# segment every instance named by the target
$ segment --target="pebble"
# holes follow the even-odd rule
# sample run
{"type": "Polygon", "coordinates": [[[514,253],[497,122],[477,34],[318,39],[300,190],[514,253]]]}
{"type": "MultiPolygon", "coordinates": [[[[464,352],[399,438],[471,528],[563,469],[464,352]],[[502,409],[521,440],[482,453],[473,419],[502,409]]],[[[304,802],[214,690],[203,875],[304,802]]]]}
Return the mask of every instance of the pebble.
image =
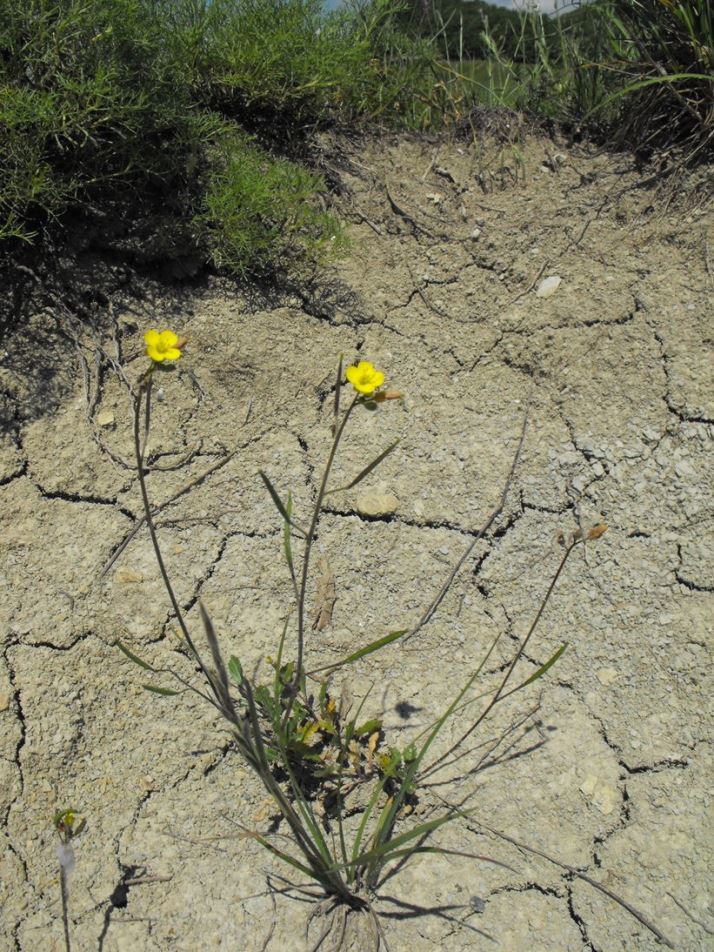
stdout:
{"type": "Polygon", "coordinates": [[[580,790],[598,811],[606,815],[612,812],[618,804],[620,798],[617,790],[598,777],[591,774],[586,777],[586,779],[580,787],[580,790]]]}
{"type": "Polygon", "coordinates": [[[682,460],[675,465],[675,472],[678,477],[684,477],[696,475],[694,468],[687,460],[682,460]]]}
{"type": "Polygon", "coordinates": [[[609,686],[617,679],[618,675],[617,669],[610,667],[606,667],[596,671],[596,677],[603,686],[609,686]]]}
{"type": "Polygon", "coordinates": [[[10,697],[9,693],[4,692],[0,694],[0,712],[3,712],[9,709],[10,705],[10,697]]]}
{"type": "Polygon", "coordinates": [[[137,571],[124,567],[120,567],[115,574],[115,579],[118,583],[123,584],[139,583],[139,582],[143,581],[143,575],[137,571]]]}
{"type": "Polygon", "coordinates": [[[397,509],[399,505],[399,500],[393,493],[382,493],[372,492],[362,494],[357,498],[356,505],[356,509],[361,515],[372,516],[380,516],[393,514],[397,509]]]}
{"type": "Polygon", "coordinates": [[[96,419],[97,425],[101,427],[109,427],[113,425],[115,421],[115,417],[113,412],[109,410],[103,410],[98,413],[96,419]]]}
{"type": "Polygon", "coordinates": [[[541,298],[548,298],[554,295],[562,283],[562,278],[556,275],[552,275],[542,280],[538,285],[536,289],[536,297],[541,298]]]}
{"type": "Polygon", "coordinates": [[[470,238],[475,241],[479,239],[483,231],[478,227],[476,227],[471,231],[470,238]]]}

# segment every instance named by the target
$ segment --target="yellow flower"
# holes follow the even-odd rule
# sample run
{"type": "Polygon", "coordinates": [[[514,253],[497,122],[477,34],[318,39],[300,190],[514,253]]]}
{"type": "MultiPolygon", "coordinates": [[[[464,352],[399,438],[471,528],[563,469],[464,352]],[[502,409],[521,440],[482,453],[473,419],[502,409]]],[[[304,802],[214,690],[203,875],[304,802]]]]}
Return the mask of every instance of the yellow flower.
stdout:
{"type": "Polygon", "coordinates": [[[366,361],[360,361],[359,364],[348,367],[346,371],[346,376],[349,383],[351,383],[357,392],[366,395],[370,395],[379,387],[384,383],[385,378],[384,373],[375,369],[371,363],[366,361]]]}
{"type": "Polygon", "coordinates": [[[181,342],[176,334],[169,330],[165,330],[160,333],[154,329],[148,331],[144,334],[144,338],[146,345],[146,353],[153,361],[161,363],[165,360],[178,360],[181,356],[181,342]]]}

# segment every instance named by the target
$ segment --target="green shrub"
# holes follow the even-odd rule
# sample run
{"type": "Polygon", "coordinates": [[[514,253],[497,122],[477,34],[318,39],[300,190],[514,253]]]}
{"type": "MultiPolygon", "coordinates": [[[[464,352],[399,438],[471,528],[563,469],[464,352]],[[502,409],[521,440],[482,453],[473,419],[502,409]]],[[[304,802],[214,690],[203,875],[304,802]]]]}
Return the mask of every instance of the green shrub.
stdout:
{"type": "Polygon", "coordinates": [[[426,125],[443,110],[443,89],[433,93],[433,51],[425,41],[411,40],[399,32],[392,0],[376,0],[347,12],[324,15],[319,0],[0,0],[0,156],[5,178],[0,204],[0,239],[33,240],[68,210],[94,209],[119,200],[124,216],[131,216],[131,201],[144,212],[169,209],[188,230],[195,221],[203,252],[222,266],[240,271],[306,257],[311,263],[340,246],[335,220],[316,208],[315,195],[322,187],[321,179],[275,156],[280,150],[294,153],[307,132],[331,116],[345,122],[377,118],[409,125],[426,125]]]}
{"type": "Polygon", "coordinates": [[[301,166],[284,159],[271,159],[244,136],[231,135],[226,137],[215,157],[203,198],[204,208],[197,220],[216,263],[234,273],[270,268],[277,259],[297,267],[300,263],[316,264],[339,253],[345,246],[346,241],[340,223],[316,203],[315,195],[325,189],[322,180],[301,166]]]}

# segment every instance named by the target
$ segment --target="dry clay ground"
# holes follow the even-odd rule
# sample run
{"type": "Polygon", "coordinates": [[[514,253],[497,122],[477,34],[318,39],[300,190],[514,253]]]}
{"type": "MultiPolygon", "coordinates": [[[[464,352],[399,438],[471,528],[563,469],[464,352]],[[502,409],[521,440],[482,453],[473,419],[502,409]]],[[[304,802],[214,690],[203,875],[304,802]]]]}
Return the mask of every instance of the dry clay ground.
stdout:
{"type": "Polygon", "coordinates": [[[191,338],[176,372],[161,378],[164,401],[156,403],[150,492],[160,504],[222,461],[223,465],[160,512],[160,535],[187,618],[198,628],[198,597],[209,607],[225,648],[249,666],[273,651],[291,598],[277,515],[256,474],[263,467],[304,519],[328,444],[333,381],[338,355],[372,360],[406,398],[355,418],[336,467],[343,482],[398,436],[400,447],[360,487],[329,499],[317,551],[335,577],[336,600],[330,626],[309,636],[309,664],[335,659],[378,635],[413,624],[500,497],[529,403],[525,448],[502,514],[469,560],[437,614],[416,637],[354,666],[354,695],[373,685],[365,713],[384,713],[387,738],[403,743],[438,714],[499,632],[504,633],[488,670],[501,669],[527,630],[559,559],[558,532],[605,519],[610,530],[570,562],[521,668],[525,677],[567,640],[569,647],[547,678],[503,705],[473,739],[471,756],[432,776],[416,811],[425,818],[441,796],[473,810],[472,819],[439,830],[436,843],[496,858],[507,867],[457,856],[419,855],[384,885],[377,908],[391,950],[647,950],[664,947],[645,923],[579,877],[485,829],[495,830],[581,871],[625,899],[682,951],[714,948],[714,921],[706,884],[711,867],[711,679],[708,661],[714,599],[712,216],[704,204],[668,210],[618,158],[566,151],[534,138],[520,148],[384,139],[331,152],[355,248],[322,284],[267,300],[218,282],[174,291],[151,285],[142,299],[116,294],[96,335],[78,332],[67,315],[42,311],[5,342],[3,393],[16,427],[3,445],[0,502],[3,558],[0,679],[0,949],[49,952],[63,947],[53,811],[70,805],[87,817],[71,881],[70,926],[75,950],[303,949],[307,906],[279,893],[281,868],[255,842],[240,838],[236,821],[265,830],[274,812],[207,706],[190,696],[166,700],[141,690],[146,676],[111,646],[118,637],[149,661],[188,672],[144,529],[110,562],[140,513],[139,489],[130,467],[129,399],[110,361],[135,381],[146,364],[140,335],[149,327],[173,327],[191,338]],[[552,297],[537,296],[542,278],[562,278],[552,297]],[[69,338],[79,333],[85,373],[69,338]]]}

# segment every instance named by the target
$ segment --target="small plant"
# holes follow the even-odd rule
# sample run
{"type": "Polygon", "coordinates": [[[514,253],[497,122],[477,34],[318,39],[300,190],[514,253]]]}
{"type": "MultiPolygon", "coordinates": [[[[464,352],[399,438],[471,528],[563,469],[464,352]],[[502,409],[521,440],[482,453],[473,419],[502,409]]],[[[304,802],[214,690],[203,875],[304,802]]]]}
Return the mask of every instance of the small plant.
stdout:
{"type": "MultiPolygon", "coordinates": [[[[290,834],[291,850],[258,830],[242,829],[274,856],[306,877],[318,888],[321,912],[331,914],[338,949],[349,923],[367,923],[371,937],[362,947],[378,950],[384,940],[374,901],[393,863],[403,863],[419,852],[452,852],[430,842],[431,835],[444,825],[468,816],[468,811],[446,804],[433,819],[418,823],[412,811],[423,792],[423,781],[436,771],[469,755],[465,744],[498,704],[537,681],[557,662],[566,648],[565,644],[532,673],[521,673],[520,663],[571,554],[584,541],[598,539],[607,528],[602,524],[562,539],[562,555],[529,630],[490,689],[474,691],[499,640],[498,635],[438,718],[404,747],[387,744],[380,718],[362,718],[365,696],[354,711],[349,688],[337,699],[331,691],[332,676],[360,659],[417,634],[437,610],[462,565],[501,512],[525,437],[525,422],[513,464],[500,501],[414,627],[387,633],[328,665],[312,670],[308,664],[306,599],[315,535],[326,495],[360,484],[398,445],[393,441],[344,486],[331,486],[332,466],[353,414],[367,411],[380,412],[403,394],[385,387],[385,375],[366,360],[344,369],[340,359],[335,380],[331,445],[308,522],[297,521],[291,494],[282,500],[266,472],[260,474],[283,522],[283,554],[293,589],[294,605],[287,615],[274,657],[267,659],[272,675],[264,682],[248,675],[237,656],[225,660],[212,619],[199,601],[199,608],[209,653],[201,652],[179,605],[161,552],[146,482],[154,380],[180,358],[185,341],[170,331],[149,331],[145,336],[150,364],[134,389],[134,445],[144,513],[162,578],[189,654],[197,666],[198,682],[169,669],[152,667],[124,644],[117,645],[133,663],[154,674],[171,676],[174,685],[151,683],[144,687],[164,697],[190,691],[204,698],[228,723],[238,751],[271,796],[290,834]],[[436,743],[450,720],[458,724],[457,741],[436,754],[436,743]],[[345,409],[341,408],[344,388],[352,390],[345,409]]],[[[459,850],[459,855],[490,862],[498,861],[459,850]]]]}
{"type": "Polygon", "coordinates": [[[69,878],[75,867],[75,857],[72,840],[81,833],[86,824],[84,818],[80,818],[75,810],[71,809],[56,811],[53,821],[53,825],[60,841],[57,851],[57,855],[60,867],[60,884],[65,945],[66,952],[71,952],[71,942],[69,926],[69,878]]]}

